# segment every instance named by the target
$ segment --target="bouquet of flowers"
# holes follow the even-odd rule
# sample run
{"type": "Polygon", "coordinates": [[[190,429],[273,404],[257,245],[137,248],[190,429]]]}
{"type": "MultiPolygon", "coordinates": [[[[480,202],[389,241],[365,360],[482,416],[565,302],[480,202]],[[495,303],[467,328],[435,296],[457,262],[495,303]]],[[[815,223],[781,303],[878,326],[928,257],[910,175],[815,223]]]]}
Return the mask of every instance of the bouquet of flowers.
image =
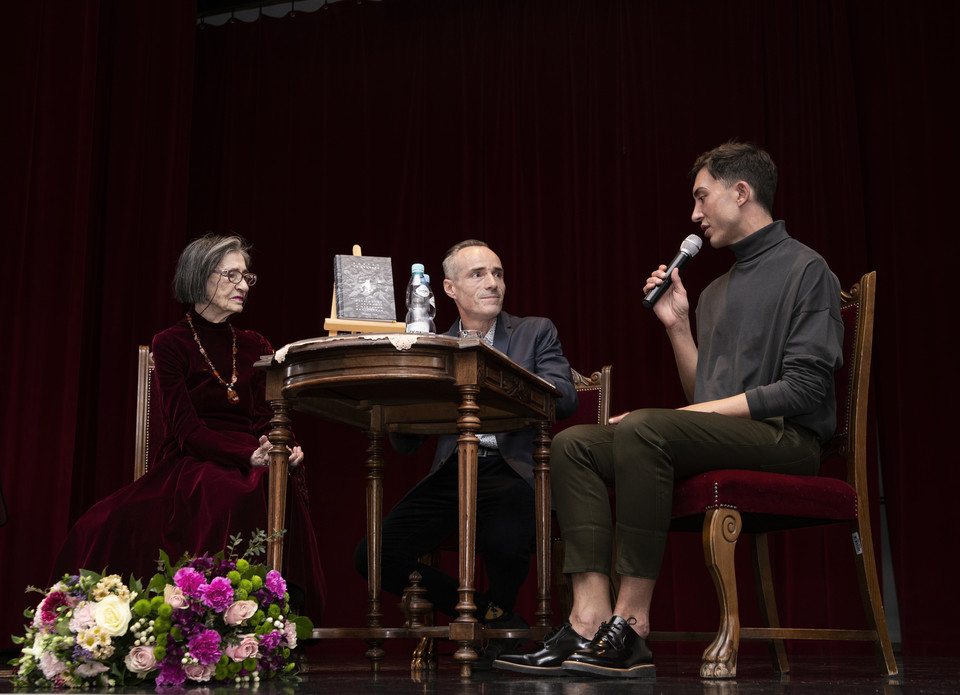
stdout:
{"type": "Polygon", "coordinates": [[[185,556],[173,565],[164,551],[160,552],[160,570],[144,589],[141,581],[132,577],[125,585],[118,574],[103,576],[85,569],[74,575],[66,575],[46,591],[33,588],[44,595],[37,607],[24,612],[31,621],[24,636],[12,638],[23,647],[19,656],[10,662],[15,668],[15,687],[61,688],[121,686],[136,680],[153,680],[157,686],[180,686],[187,682],[228,681],[252,685],[268,678],[298,678],[291,654],[299,638],[309,637],[313,627],[309,619],[291,614],[285,580],[278,571],[250,562],[246,557],[262,553],[268,539],[263,531],[257,531],[241,558],[234,553],[242,539],[235,535],[224,553],[194,557],[185,556]]]}

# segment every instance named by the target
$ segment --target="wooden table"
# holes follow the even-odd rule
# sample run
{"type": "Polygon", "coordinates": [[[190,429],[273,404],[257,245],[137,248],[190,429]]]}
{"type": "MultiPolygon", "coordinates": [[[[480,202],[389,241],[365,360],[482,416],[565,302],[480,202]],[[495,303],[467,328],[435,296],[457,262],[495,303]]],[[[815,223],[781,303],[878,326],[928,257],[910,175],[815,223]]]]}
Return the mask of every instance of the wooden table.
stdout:
{"type": "MultiPolygon", "coordinates": [[[[532,426],[536,432],[534,459],[538,593],[537,620],[527,635],[488,632],[486,636],[541,637],[549,630],[551,617],[549,587],[550,554],[549,442],[558,390],[480,340],[436,335],[394,334],[363,334],[312,339],[293,343],[256,363],[267,372],[266,396],[275,414],[271,420],[270,531],[284,527],[291,408],[362,429],[367,433],[366,494],[368,545],[368,626],[360,628],[325,628],[314,631],[319,638],[359,638],[368,641],[372,670],[379,671],[384,639],[407,637],[445,637],[457,642],[461,675],[468,676],[477,657],[474,647],[484,629],[475,617],[475,531],[478,430],[497,433],[532,426]],[[459,588],[458,616],[449,626],[388,628],[382,625],[380,571],[384,435],[392,433],[415,434],[459,434],[459,588]]],[[[270,542],[268,561],[274,568],[282,567],[282,542],[270,542]]]]}

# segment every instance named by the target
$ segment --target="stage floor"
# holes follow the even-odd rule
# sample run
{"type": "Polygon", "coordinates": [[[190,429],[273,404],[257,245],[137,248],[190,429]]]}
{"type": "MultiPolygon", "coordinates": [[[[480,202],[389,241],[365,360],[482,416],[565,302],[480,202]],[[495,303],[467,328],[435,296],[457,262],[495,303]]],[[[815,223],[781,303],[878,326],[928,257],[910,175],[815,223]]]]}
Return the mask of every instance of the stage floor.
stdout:
{"type": "MultiPolygon", "coordinates": [[[[362,655],[319,659],[308,655],[307,671],[298,685],[262,683],[257,689],[231,686],[194,687],[175,691],[208,695],[239,695],[243,693],[296,695],[311,693],[362,695],[376,693],[404,695],[439,693],[454,695],[484,695],[490,693],[514,695],[581,695],[656,694],[763,695],[799,693],[822,695],[850,695],[916,693],[927,695],[960,693],[960,658],[932,657],[898,659],[901,674],[893,679],[879,676],[876,662],[869,656],[839,657],[796,656],[791,658],[792,674],[778,677],[767,659],[757,656],[741,657],[737,678],[731,681],[702,681],[698,676],[699,659],[692,657],[656,658],[657,676],[655,682],[577,677],[532,678],[497,671],[476,673],[470,680],[462,680],[450,657],[442,657],[438,670],[421,674],[412,674],[401,658],[389,657],[380,673],[374,676],[362,655]]],[[[8,666],[0,674],[0,693],[13,692],[8,666]]],[[[110,690],[114,693],[154,693],[153,688],[128,688],[110,690]]]]}

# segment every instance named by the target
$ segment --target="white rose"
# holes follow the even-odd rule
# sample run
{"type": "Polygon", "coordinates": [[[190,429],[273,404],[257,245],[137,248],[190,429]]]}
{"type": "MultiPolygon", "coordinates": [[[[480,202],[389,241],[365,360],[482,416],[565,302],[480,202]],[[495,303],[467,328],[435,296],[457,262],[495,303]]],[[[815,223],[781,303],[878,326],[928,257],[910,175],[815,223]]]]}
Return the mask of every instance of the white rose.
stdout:
{"type": "Polygon", "coordinates": [[[131,617],[130,605],[115,595],[109,595],[96,603],[94,614],[95,621],[105,633],[111,636],[118,636],[126,634],[131,617]]]}

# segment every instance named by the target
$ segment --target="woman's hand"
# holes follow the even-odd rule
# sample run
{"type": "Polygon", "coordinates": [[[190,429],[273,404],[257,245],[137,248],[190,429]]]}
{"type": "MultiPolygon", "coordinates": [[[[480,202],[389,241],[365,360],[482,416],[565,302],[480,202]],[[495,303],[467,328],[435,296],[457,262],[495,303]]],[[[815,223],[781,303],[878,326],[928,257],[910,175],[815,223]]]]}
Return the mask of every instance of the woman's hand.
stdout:
{"type": "MultiPolygon", "coordinates": [[[[252,453],[250,459],[251,465],[255,467],[264,467],[270,465],[270,460],[269,453],[272,446],[267,436],[263,435],[259,439],[260,447],[252,453]]],[[[303,461],[304,455],[301,447],[298,445],[290,449],[289,462],[290,467],[296,467],[303,461]]]]}
{"type": "Polygon", "coordinates": [[[296,445],[290,450],[289,463],[290,467],[298,467],[303,460],[304,456],[301,446],[296,445]]]}

